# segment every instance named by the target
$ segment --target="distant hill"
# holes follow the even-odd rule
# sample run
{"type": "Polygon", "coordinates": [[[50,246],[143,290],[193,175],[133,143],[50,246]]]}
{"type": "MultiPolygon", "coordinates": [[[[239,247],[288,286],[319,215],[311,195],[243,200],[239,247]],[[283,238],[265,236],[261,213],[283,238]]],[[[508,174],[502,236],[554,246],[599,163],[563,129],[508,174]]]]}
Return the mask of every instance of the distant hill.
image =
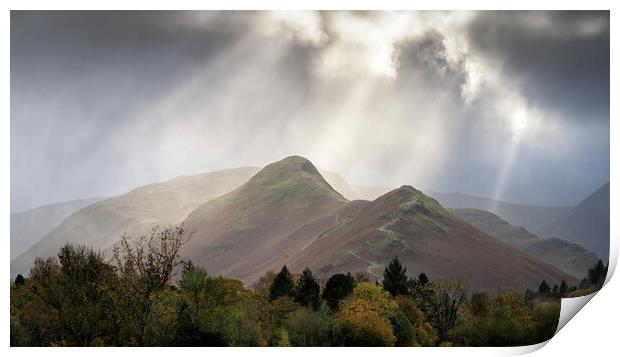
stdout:
{"type": "Polygon", "coordinates": [[[609,260],[610,228],[610,184],[606,183],[572,209],[556,219],[540,230],[541,237],[558,237],[572,242],[577,243],[587,249],[592,251],[605,260],[609,260]]]}
{"type": "Polygon", "coordinates": [[[348,205],[348,201],[328,183],[310,161],[298,156],[291,156],[267,166],[240,187],[223,196],[203,204],[188,216],[185,225],[188,231],[193,233],[193,237],[183,249],[182,254],[200,265],[205,266],[210,273],[224,275],[240,279],[247,283],[251,283],[267,270],[280,268],[283,259],[286,255],[300,250],[309,243],[312,238],[333,225],[339,218],[338,211],[348,205]]]}
{"type": "MultiPolygon", "coordinates": [[[[463,193],[443,193],[431,191],[426,191],[429,196],[434,198],[443,206],[449,208],[473,208],[488,211],[496,214],[515,225],[524,227],[530,231],[536,233],[541,229],[567,212],[573,207],[565,206],[547,206],[524,205],[495,200],[489,198],[479,197],[463,193]]],[[[367,186],[352,186],[355,199],[373,200],[386,193],[392,190],[392,188],[367,186]]]]}
{"type": "Polygon", "coordinates": [[[55,229],[28,250],[11,261],[11,276],[28,271],[35,257],[55,256],[59,248],[67,242],[83,244],[104,250],[108,248],[119,239],[124,232],[130,235],[147,234],[154,224],[179,224],[196,208],[205,202],[232,190],[245,182],[260,169],[255,167],[237,168],[189,176],[181,176],[165,182],[152,184],[141,187],[122,195],[106,199],[76,211],[68,217],[55,229]]]}
{"type": "Polygon", "coordinates": [[[38,207],[17,213],[11,213],[10,220],[10,257],[12,259],[26,251],[30,247],[36,243],[55,228],[60,225],[63,220],[72,213],[82,208],[101,200],[101,198],[89,198],[51,204],[38,207]]]}
{"type": "Polygon", "coordinates": [[[438,200],[443,206],[451,208],[474,208],[491,212],[496,214],[505,220],[517,226],[525,228],[531,232],[538,233],[540,229],[569,211],[572,207],[556,206],[545,206],[525,205],[506,202],[460,193],[449,193],[429,192],[430,196],[438,200]]]}
{"type": "Polygon", "coordinates": [[[478,230],[453,215],[436,201],[410,186],[403,186],[384,195],[364,206],[355,217],[322,234],[305,249],[294,256],[290,264],[293,270],[299,270],[309,266],[320,274],[327,275],[344,271],[366,271],[376,278],[380,278],[384,265],[396,254],[412,274],[426,272],[432,279],[452,278],[464,281],[476,290],[493,291],[502,288],[524,289],[537,287],[543,279],[555,283],[565,280],[570,284],[577,284],[577,279],[478,230]]]}
{"type": "Polygon", "coordinates": [[[587,275],[587,271],[595,265],[598,260],[598,257],[577,244],[559,239],[547,239],[543,240],[521,227],[514,226],[503,220],[498,216],[492,213],[486,211],[475,209],[451,209],[451,212],[476,228],[529,254],[543,261],[556,267],[577,278],[582,278],[587,275]]]}

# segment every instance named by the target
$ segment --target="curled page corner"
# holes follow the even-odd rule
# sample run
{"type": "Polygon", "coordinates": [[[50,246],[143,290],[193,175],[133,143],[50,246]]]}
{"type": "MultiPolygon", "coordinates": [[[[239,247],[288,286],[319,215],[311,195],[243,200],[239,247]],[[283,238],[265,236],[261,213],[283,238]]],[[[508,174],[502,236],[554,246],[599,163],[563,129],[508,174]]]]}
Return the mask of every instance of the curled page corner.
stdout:
{"type": "Polygon", "coordinates": [[[588,295],[577,297],[569,298],[565,298],[561,299],[561,305],[559,321],[554,336],[566,325],[568,321],[574,317],[596,294],[597,292],[588,295]]]}

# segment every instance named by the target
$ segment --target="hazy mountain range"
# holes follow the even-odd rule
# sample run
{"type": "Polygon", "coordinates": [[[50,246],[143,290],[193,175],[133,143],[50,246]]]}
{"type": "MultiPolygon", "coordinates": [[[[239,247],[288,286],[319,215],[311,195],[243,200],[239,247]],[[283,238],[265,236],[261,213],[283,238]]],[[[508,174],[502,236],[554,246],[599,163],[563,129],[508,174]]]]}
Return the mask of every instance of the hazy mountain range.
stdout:
{"type": "MultiPolygon", "coordinates": [[[[382,189],[352,186],[336,173],[316,169],[312,163],[302,157],[290,157],[263,168],[249,167],[178,177],[166,182],[144,186],[122,195],[78,207],[59,224],[48,224],[48,233],[40,224],[41,239],[11,261],[11,274],[27,272],[35,256],[53,256],[65,242],[84,244],[103,250],[109,249],[123,233],[135,235],[148,233],[154,223],[163,225],[184,223],[192,238],[184,247],[182,254],[207,268],[211,274],[222,274],[240,279],[249,284],[265,272],[287,264],[298,271],[308,265],[320,274],[329,274],[339,271],[367,271],[373,275],[380,275],[382,266],[394,255],[398,255],[412,272],[423,271],[435,278],[451,277],[460,279],[480,290],[534,287],[542,280],[576,282],[575,274],[582,266],[568,267],[551,258],[554,254],[565,255],[585,262],[583,250],[557,249],[545,240],[535,239],[547,245],[531,251],[502,242],[502,238],[473,224],[468,224],[440,205],[455,194],[436,200],[409,186],[393,190],[372,201],[354,199],[380,194],[382,189]]],[[[571,208],[543,207],[541,211],[556,219],[568,212],[572,212],[571,208]]],[[[528,206],[501,203],[499,207],[519,207],[516,212],[525,212],[528,206]]],[[[474,208],[486,199],[473,198],[469,208],[474,208]]],[[[517,224],[506,217],[502,216],[508,222],[517,224]]],[[[14,237],[12,224],[12,250],[14,237]]]]}
{"type": "Polygon", "coordinates": [[[498,215],[482,210],[468,208],[464,209],[451,209],[451,212],[476,228],[533,256],[547,263],[555,266],[577,278],[582,278],[586,276],[589,269],[593,267],[597,262],[599,258],[593,253],[589,252],[579,245],[568,241],[556,238],[548,239],[541,239],[524,228],[515,226],[501,219],[498,215]]]}

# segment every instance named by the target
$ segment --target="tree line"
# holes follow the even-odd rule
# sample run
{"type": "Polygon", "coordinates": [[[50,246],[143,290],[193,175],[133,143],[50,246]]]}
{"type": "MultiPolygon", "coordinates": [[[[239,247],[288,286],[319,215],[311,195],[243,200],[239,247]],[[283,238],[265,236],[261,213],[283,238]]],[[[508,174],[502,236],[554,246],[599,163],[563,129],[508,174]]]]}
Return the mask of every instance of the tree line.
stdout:
{"type": "Polygon", "coordinates": [[[60,249],[57,258],[36,259],[27,279],[20,275],[11,283],[10,332],[11,346],[512,346],[539,343],[553,336],[558,323],[561,297],[583,294],[599,289],[605,278],[607,269],[600,260],[578,287],[569,288],[565,282],[552,288],[543,280],[537,292],[506,291],[493,294],[471,291],[462,283],[454,280],[431,281],[423,271],[413,278],[407,277],[407,270],[396,257],[386,266],[381,283],[371,282],[367,274],[334,274],[322,284],[309,268],[296,275],[285,266],[277,273],[268,272],[250,289],[238,280],[208,274],[206,270],[180,257],[179,251],[186,238],[181,227],[155,228],[149,235],[135,238],[124,236],[114,250],[110,260],[91,248],[67,244],[60,249]]]}

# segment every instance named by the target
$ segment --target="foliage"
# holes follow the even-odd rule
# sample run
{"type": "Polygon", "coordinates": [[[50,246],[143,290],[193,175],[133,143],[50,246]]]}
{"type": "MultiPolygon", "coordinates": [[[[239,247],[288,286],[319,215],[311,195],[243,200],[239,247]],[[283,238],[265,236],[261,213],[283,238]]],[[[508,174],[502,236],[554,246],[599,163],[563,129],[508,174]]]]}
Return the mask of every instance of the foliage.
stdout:
{"type": "Polygon", "coordinates": [[[600,283],[604,266],[595,267],[579,291],[563,282],[553,291],[545,281],[540,293],[507,291],[493,294],[478,292],[468,294],[465,285],[453,280],[431,281],[423,272],[415,279],[407,281],[404,268],[393,264],[386,276],[397,276],[400,285],[405,280],[408,294],[390,293],[381,285],[364,281],[356,282],[351,274],[337,274],[329,278],[321,296],[319,285],[310,270],[306,269],[293,285],[293,276],[285,266],[278,274],[265,274],[250,291],[241,281],[211,275],[203,268],[179,259],[178,250],[185,240],[182,227],[160,229],[156,227],[150,236],[133,239],[125,237],[114,251],[112,261],[107,261],[102,254],[86,247],[65,245],[55,258],[37,259],[27,278],[17,279],[10,284],[10,346],[438,346],[515,346],[541,342],[553,336],[559,319],[559,297],[593,292],[600,287],[592,283],[589,278],[600,283]],[[181,265],[179,280],[174,284],[172,277],[181,265]]]}
{"type": "Polygon", "coordinates": [[[269,292],[269,300],[272,301],[280,297],[287,296],[294,297],[294,285],[292,276],[285,264],[281,270],[275,277],[270,287],[269,292]]]}
{"type": "Polygon", "coordinates": [[[435,305],[433,309],[433,313],[429,316],[431,324],[437,329],[440,340],[444,341],[447,337],[448,332],[454,327],[457,321],[459,310],[461,305],[465,300],[467,289],[463,284],[455,280],[442,280],[435,284],[435,295],[436,293],[435,305]]]}
{"type": "Polygon", "coordinates": [[[295,289],[295,296],[294,301],[302,306],[306,307],[310,307],[316,311],[320,306],[320,287],[309,268],[306,268],[302,273],[298,280],[297,285],[295,289]]]}
{"type": "Polygon", "coordinates": [[[324,309],[316,311],[306,308],[301,308],[290,313],[283,324],[286,329],[291,346],[329,346],[333,325],[328,312],[324,309]]]}
{"type": "Polygon", "coordinates": [[[394,296],[399,295],[403,295],[408,294],[409,288],[408,279],[406,273],[406,268],[404,268],[397,257],[394,257],[390,262],[385,268],[383,275],[383,288],[387,291],[394,296]]]}
{"type": "Polygon", "coordinates": [[[355,280],[349,272],[348,274],[336,274],[329,278],[325,286],[322,296],[323,299],[326,300],[327,304],[332,311],[337,309],[340,301],[352,293],[355,286],[355,280]]]}
{"type": "MultiPolygon", "coordinates": [[[[393,346],[396,341],[391,324],[383,314],[385,310],[375,301],[362,298],[351,297],[342,301],[340,309],[336,315],[335,319],[337,330],[336,334],[338,343],[345,346],[393,346]]],[[[361,283],[361,285],[370,283],[361,283]]]]}

